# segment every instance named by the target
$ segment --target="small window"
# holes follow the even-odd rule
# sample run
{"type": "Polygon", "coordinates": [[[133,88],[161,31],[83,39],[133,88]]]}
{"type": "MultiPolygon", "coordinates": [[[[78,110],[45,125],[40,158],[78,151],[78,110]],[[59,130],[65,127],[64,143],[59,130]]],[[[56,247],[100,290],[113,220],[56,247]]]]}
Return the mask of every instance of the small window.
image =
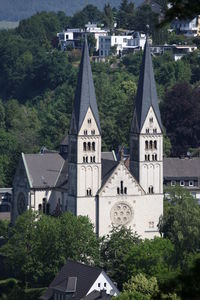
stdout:
{"type": "Polygon", "coordinates": [[[88,163],[88,157],[86,155],[85,160],[85,162],[88,163]]]}
{"type": "Polygon", "coordinates": [[[118,186],[117,190],[117,194],[120,194],[120,190],[118,186]]]}
{"type": "Polygon", "coordinates": [[[150,141],[149,146],[150,149],[153,149],[153,143],[154,142],[150,141]]]}
{"type": "Polygon", "coordinates": [[[153,133],[157,133],[157,129],[155,129],[157,128],[153,129],[153,133]]]}
{"type": "Polygon", "coordinates": [[[127,187],[125,187],[124,190],[124,194],[127,194],[127,187]]]}
{"type": "Polygon", "coordinates": [[[146,160],[150,161],[150,155],[148,155],[148,159],[146,160]]]}
{"type": "Polygon", "coordinates": [[[86,151],[86,142],[84,142],[83,145],[83,150],[86,151]]]}
{"type": "Polygon", "coordinates": [[[154,161],[154,153],[152,156],[152,160],[154,161]]]}
{"type": "Polygon", "coordinates": [[[92,150],[95,151],[95,142],[92,142],[92,150]]]}
{"type": "Polygon", "coordinates": [[[95,130],[91,130],[91,134],[94,135],[95,135],[95,130]]]}
{"type": "Polygon", "coordinates": [[[42,209],[42,204],[39,204],[38,206],[38,210],[41,211],[42,209]]]}
{"type": "Polygon", "coordinates": [[[155,154],[155,161],[157,161],[157,154],[155,154]]]}
{"type": "Polygon", "coordinates": [[[152,123],[153,123],[153,118],[151,118],[153,117],[149,118],[149,122],[152,123]]]}
{"type": "Polygon", "coordinates": [[[153,194],[154,193],[153,188],[153,186],[150,186],[149,189],[149,194],[153,194]]]}
{"type": "Polygon", "coordinates": [[[98,287],[102,286],[100,285],[102,284],[98,283],[98,287]]]}
{"type": "Polygon", "coordinates": [[[157,149],[157,141],[155,139],[154,144],[154,149],[157,149]]]}
{"type": "Polygon", "coordinates": [[[185,182],[184,181],[180,181],[180,186],[185,186],[185,182]]]}
{"type": "Polygon", "coordinates": [[[93,162],[93,158],[91,156],[90,158],[90,162],[92,163],[93,162]]]}
{"type": "Polygon", "coordinates": [[[84,130],[84,135],[87,135],[87,130],[84,130]]]}
{"type": "Polygon", "coordinates": [[[88,119],[88,124],[91,124],[91,119],[88,119]]]}
{"type": "Polygon", "coordinates": [[[147,155],[145,155],[145,161],[147,161],[147,155]]]}
{"type": "Polygon", "coordinates": [[[85,163],[85,157],[83,157],[83,163],[85,163]]]}
{"type": "Polygon", "coordinates": [[[145,148],[147,151],[148,147],[148,141],[145,141],[145,148]]]}
{"type": "Polygon", "coordinates": [[[93,162],[95,162],[95,156],[93,156],[93,162]]]}
{"type": "Polygon", "coordinates": [[[155,222],[151,221],[149,223],[149,228],[154,228],[154,223],[155,222]]]}
{"type": "Polygon", "coordinates": [[[194,181],[189,181],[189,186],[191,186],[189,187],[194,186],[194,181]]]}
{"type": "Polygon", "coordinates": [[[91,149],[91,144],[92,143],[88,142],[88,148],[89,152],[91,149]]]}
{"type": "Polygon", "coordinates": [[[171,181],[171,186],[175,186],[176,185],[176,181],[171,181]]]}
{"type": "Polygon", "coordinates": [[[108,284],[104,283],[104,287],[108,286],[106,285],[108,284]]]}
{"type": "Polygon", "coordinates": [[[149,129],[147,127],[146,132],[147,133],[149,133],[149,129]]]}

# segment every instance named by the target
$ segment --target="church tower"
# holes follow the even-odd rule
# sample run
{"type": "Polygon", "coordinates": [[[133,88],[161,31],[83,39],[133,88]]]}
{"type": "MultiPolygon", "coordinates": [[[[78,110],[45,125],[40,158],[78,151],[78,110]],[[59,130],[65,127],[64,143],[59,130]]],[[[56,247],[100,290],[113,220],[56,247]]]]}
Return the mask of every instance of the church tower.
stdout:
{"type": "Polygon", "coordinates": [[[74,103],[69,134],[69,145],[68,168],[68,210],[70,210],[77,215],[88,215],[91,221],[95,224],[96,216],[96,196],[101,184],[101,131],[97,105],[95,92],[89,56],[88,46],[86,38],[83,48],[74,103]]]}
{"type": "Polygon", "coordinates": [[[163,139],[162,126],[155,83],[150,48],[147,39],[144,50],[139,80],[134,113],[131,126],[130,139],[130,165],[131,171],[146,193],[153,194],[163,194],[163,139]]]}

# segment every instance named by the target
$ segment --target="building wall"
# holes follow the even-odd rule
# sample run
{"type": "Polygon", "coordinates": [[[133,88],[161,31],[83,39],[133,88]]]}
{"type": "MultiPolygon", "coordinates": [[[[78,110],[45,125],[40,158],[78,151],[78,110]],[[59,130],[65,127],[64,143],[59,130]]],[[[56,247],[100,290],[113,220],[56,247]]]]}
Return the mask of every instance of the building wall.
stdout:
{"type": "Polygon", "coordinates": [[[105,273],[103,270],[102,272],[98,277],[88,292],[87,295],[91,293],[91,292],[95,290],[98,291],[105,290],[107,294],[109,294],[115,296],[119,293],[117,289],[116,288],[113,283],[105,273]]]}
{"type": "Polygon", "coordinates": [[[124,165],[122,161],[117,167],[111,176],[102,188],[99,195],[98,208],[98,222],[99,234],[100,236],[108,234],[112,228],[112,225],[118,226],[119,225],[125,225],[129,227],[143,238],[152,238],[155,236],[159,236],[157,225],[159,221],[159,217],[163,214],[163,194],[151,195],[145,194],[142,188],[124,165]],[[118,193],[118,188],[121,188],[121,181],[123,181],[123,187],[126,188],[126,193],[118,193]]]}

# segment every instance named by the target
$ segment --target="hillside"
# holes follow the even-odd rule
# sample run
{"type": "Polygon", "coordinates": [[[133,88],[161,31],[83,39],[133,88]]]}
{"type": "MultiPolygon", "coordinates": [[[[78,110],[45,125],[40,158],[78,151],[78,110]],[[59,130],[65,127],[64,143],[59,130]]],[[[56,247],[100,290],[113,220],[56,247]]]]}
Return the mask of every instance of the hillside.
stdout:
{"type": "MultiPolygon", "coordinates": [[[[93,0],[75,0],[77,1],[69,0],[61,0],[57,1],[53,0],[47,0],[43,1],[39,0],[0,0],[0,20],[14,21],[18,21],[22,19],[25,19],[38,12],[45,11],[64,11],[68,15],[73,15],[77,11],[81,10],[85,5],[92,4],[96,6],[100,9],[103,9],[104,5],[109,2],[112,6],[118,7],[122,0],[101,0],[97,1],[93,0]]],[[[135,5],[141,4],[144,0],[134,0],[135,5]]]]}
{"type": "MultiPolygon", "coordinates": [[[[38,12],[45,11],[63,11],[69,16],[73,15],[77,11],[81,10],[85,6],[88,4],[92,4],[98,7],[99,9],[103,9],[104,5],[109,2],[113,6],[118,7],[122,0],[97,0],[99,1],[91,0],[58,0],[60,1],[51,0],[0,0],[0,21],[4,20],[11,21],[17,21],[25,19],[38,12]]],[[[134,0],[135,4],[137,5],[141,4],[144,0],[134,0]]]]}

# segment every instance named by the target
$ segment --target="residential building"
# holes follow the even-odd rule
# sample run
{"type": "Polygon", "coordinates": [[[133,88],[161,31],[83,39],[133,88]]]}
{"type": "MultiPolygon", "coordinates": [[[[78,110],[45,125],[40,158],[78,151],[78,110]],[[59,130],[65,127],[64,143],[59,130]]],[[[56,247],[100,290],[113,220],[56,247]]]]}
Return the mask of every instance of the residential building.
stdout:
{"type": "Polygon", "coordinates": [[[81,263],[68,260],[67,262],[56,276],[48,288],[44,295],[39,298],[42,300],[52,300],[71,299],[78,300],[85,299],[89,300],[102,299],[111,299],[111,297],[116,296],[120,293],[115,285],[105,272],[105,271],[100,268],[95,267],[86,265],[81,263]]]}
{"type": "Polygon", "coordinates": [[[112,51],[112,47],[116,49],[116,53],[117,55],[121,55],[125,52],[144,49],[146,38],[145,34],[137,32],[132,33],[134,34],[127,35],[123,35],[101,36],[99,38],[99,57],[105,57],[110,55],[112,51]]]}
{"type": "Polygon", "coordinates": [[[66,49],[69,45],[73,48],[81,48],[81,39],[83,39],[86,33],[88,33],[93,34],[96,40],[96,49],[94,50],[98,51],[99,49],[99,36],[107,36],[109,31],[102,29],[95,24],[89,22],[89,23],[85,25],[85,29],[81,28],[75,28],[64,30],[63,32],[57,33],[57,36],[59,40],[59,44],[62,51],[65,51],[66,49]]]}
{"type": "Polygon", "coordinates": [[[179,60],[180,59],[186,55],[193,52],[197,50],[197,46],[191,45],[175,45],[177,44],[170,45],[164,44],[166,45],[156,46],[156,45],[151,47],[151,53],[155,56],[164,54],[166,52],[171,52],[175,61],[179,60]]]}
{"type": "Polygon", "coordinates": [[[10,220],[11,208],[12,190],[12,188],[0,188],[0,220],[10,220]]]}
{"type": "Polygon", "coordinates": [[[187,19],[188,20],[182,19],[184,20],[179,20],[178,18],[172,22],[171,26],[176,32],[176,33],[180,34],[184,34],[186,36],[191,37],[195,37],[200,35],[200,16],[198,16],[192,19],[193,20],[187,19]]]}

